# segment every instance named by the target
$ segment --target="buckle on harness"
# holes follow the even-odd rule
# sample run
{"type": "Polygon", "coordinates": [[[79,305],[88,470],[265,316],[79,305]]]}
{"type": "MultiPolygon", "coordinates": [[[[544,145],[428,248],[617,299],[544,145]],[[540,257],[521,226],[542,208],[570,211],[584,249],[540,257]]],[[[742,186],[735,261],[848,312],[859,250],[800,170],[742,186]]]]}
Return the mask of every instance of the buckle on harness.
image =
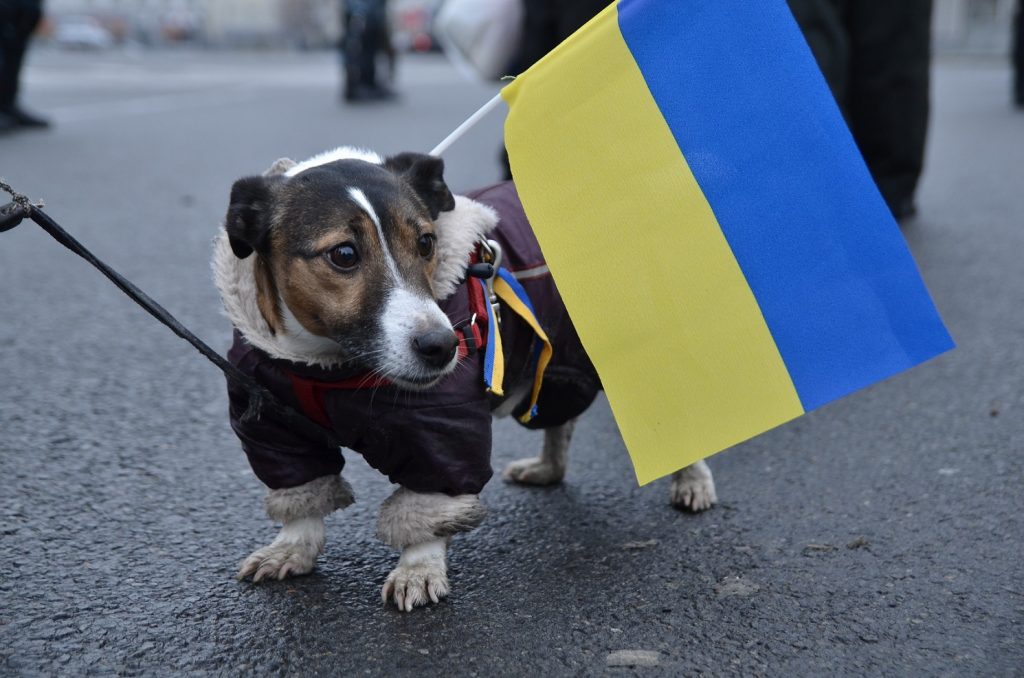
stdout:
{"type": "Polygon", "coordinates": [[[467,356],[471,356],[476,354],[479,348],[474,335],[473,330],[477,320],[477,314],[473,313],[469,319],[453,325],[453,329],[461,335],[462,341],[465,346],[467,356]]]}

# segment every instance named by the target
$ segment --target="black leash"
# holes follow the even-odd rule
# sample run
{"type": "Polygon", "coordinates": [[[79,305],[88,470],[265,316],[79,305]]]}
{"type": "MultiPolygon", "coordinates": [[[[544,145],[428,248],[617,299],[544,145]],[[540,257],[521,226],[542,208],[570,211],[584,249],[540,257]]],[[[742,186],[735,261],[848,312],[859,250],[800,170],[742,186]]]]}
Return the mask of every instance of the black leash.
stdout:
{"type": "Polygon", "coordinates": [[[333,445],[341,446],[333,432],[308,418],[283,402],[249,375],[240,370],[211,348],[180,323],[175,317],[141,290],[95,256],[42,210],[42,205],[33,205],[27,197],[18,193],[8,184],[0,178],[0,189],[10,194],[14,201],[0,207],[0,233],[13,229],[27,218],[38,225],[58,242],[85,260],[101,272],[130,298],[178,336],[184,339],[221,370],[231,384],[244,388],[248,394],[248,406],[241,420],[250,421],[266,414],[308,437],[326,441],[333,445]]]}

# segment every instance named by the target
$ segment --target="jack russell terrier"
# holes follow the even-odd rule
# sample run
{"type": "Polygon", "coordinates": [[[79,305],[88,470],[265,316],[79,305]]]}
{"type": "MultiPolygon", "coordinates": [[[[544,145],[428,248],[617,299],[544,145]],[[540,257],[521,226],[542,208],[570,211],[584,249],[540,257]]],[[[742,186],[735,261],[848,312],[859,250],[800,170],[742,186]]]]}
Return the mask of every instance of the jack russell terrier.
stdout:
{"type": "MultiPolygon", "coordinates": [[[[214,244],[213,272],[235,335],[228,359],[288,403],[334,433],[335,442],[307,437],[269,418],[249,416],[246,390],[229,386],[231,423],[258,478],[268,486],[266,513],[283,526],[274,541],[243,560],[238,575],[258,581],[310,573],[324,545],[324,516],[353,503],[352,487],[341,476],[344,461],[336,442],[358,453],[400,487],[380,507],[378,535],[402,554],[382,588],[382,599],[408,611],[448,595],[446,553],[451,537],[479,526],[486,514],[478,495],[490,477],[491,416],[512,415],[546,434],[540,455],[511,463],[503,472],[506,480],[533,486],[562,481],[574,421],[591,403],[602,386],[566,311],[511,183],[498,184],[465,197],[452,195],[443,178],[442,160],[410,152],[386,158],[359,149],[339,148],[299,163],[280,159],[263,175],[239,179],[233,186],[224,228],[214,244]],[[493,292],[498,286],[513,294],[498,298],[493,292]]],[[[699,461],[672,476],[671,501],[678,508],[701,512],[717,501],[711,472],[699,461]]]]}

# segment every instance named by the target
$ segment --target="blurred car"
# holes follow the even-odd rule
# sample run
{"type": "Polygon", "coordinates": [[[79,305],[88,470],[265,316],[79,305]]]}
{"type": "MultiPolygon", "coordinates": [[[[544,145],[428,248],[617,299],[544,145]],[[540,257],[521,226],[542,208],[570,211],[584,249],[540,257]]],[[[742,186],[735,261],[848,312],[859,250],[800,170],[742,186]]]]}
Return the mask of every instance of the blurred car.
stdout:
{"type": "Polygon", "coordinates": [[[392,0],[389,4],[390,22],[392,29],[392,41],[395,48],[399,51],[418,51],[422,52],[438,50],[440,46],[433,34],[433,20],[441,4],[441,0],[392,0]]]}
{"type": "Polygon", "coordinates": [[[111,32],[96,19],[89,16],[68,16],[56,18],[53,33],[53,41],[59,46],[69,49],[100,50],[109,48],[114,45],[115,40],[111,32]]]}

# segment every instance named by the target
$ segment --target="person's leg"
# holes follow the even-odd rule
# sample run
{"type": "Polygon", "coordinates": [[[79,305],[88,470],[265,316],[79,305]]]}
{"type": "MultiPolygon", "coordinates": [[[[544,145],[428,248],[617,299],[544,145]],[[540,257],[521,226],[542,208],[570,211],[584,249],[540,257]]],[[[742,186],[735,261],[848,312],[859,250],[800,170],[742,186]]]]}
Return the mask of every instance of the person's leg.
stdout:
{"type": "Polygon", "coordinates": [[[520,71],[524,71],[541,58],[557,45],[559,41],[556,30],[555,8],[550,0],[523,0],[523,30],[518,51],[517,64],[520,71]]]}
{"type": "Polygon", "coordinates": [[[1014,101],[1017,106],[1024,108],[1024,1],[1018,0],[1014,23],[1013,42],[1014,82],[1014,101]]]}
{"type": "Polygon", "coordinates": [[[9,6],[0,2],[0,108],[4,108],[14,104],[17,96],[19,74],[24,52],[27,46],[27,37],[20,28],[22,11],[19,6],[9,6]]]}
{"type": "Polygon", "coordinates": [[[846,8],[846,0],[789,0],[789,6],[838,104],[845,114],[849,67],[849,37],[846,32],[843,19],[846,8]]]}
{"type": "Polygon", "coordinates": [[[369,93],[377,88],[376,61],[380,44],[379,40],[382,29],[381,25],[384,19],[382,6],[378,1],[367,6],[364,28],[362,34],[360,58],[360,83],[369,93]]]}
{"type": "Polygon", "coordinates": [[[20,76],[25,53],[32,35],[41,17],[41,2],[0,2],[0,131],[31,127],[48,127],[48,121],[33,114],[21,107],[18,100],[20,76]]]}
{"type": "Polygon", "coordinates": [[[392,87],[396,81],[397,63],[398,55],[394,47],[391,36],[391,26],[389,20],[386,2],[381,2],[377,41],[379,53],[385,57],[386,71],[382,79],[378,77],[378,85],[382,87],[392,87]]]}
{"type": "Polygon", "coordinates": [[[914,194],[923,167],[926,135],[929,115],[932,0],[903,0],[899,2],[885,3],[874,0],[851,0],[846,18],[850,41],[850,76],[847,106],[848,120],[858,145],[884,198],[897,219],[914,214],[914,194]]]}
{"type": "MultiPolygon", "coordinates": [[[[523,0],[523,29],[512,69],[514,73],[522,73],[556,46],[559,40],[557,32],[556,8],[552,0],[523,0]]],[[[512,175],[507,150],[502,144],[499,155],[499,162],[503,179],[512,180],[512,175]]]]}
{"type": "Polygon", "coordinates": [[[0,107],[13,106],[17,101],[19,78],[24,56],[33,32],[41,17],[41,9],[38,3],[0,3],[0,107]]]}
{"type": "Polygon", "coordinates": [[[387,88],[382,86],[377,82],[376,71],[376,60],[382,47],[382,39],[387,36],[385,3],[378,0],[350,0],[346,5],[346,15],[344,44],[345,78],[344,100],[351,102],[384,100],[391,98],[394,94],[387,88]]]}
{"type": "Polygon", "coordinates": [[[361,58],[363,34],[365,30],[365,17],[350,7],[346,7],[343,19],[342,57],[344,64],[344,99],[349,100],[354,99],[361,82],[361,58]]]}
{"type": "Polygon", "coordinates": [[[562,0],[557,4],[558,8],[557,25],[557,34],[559,42],[568,37],[604,9],[609,3],[604,0],[562,0]]]}

